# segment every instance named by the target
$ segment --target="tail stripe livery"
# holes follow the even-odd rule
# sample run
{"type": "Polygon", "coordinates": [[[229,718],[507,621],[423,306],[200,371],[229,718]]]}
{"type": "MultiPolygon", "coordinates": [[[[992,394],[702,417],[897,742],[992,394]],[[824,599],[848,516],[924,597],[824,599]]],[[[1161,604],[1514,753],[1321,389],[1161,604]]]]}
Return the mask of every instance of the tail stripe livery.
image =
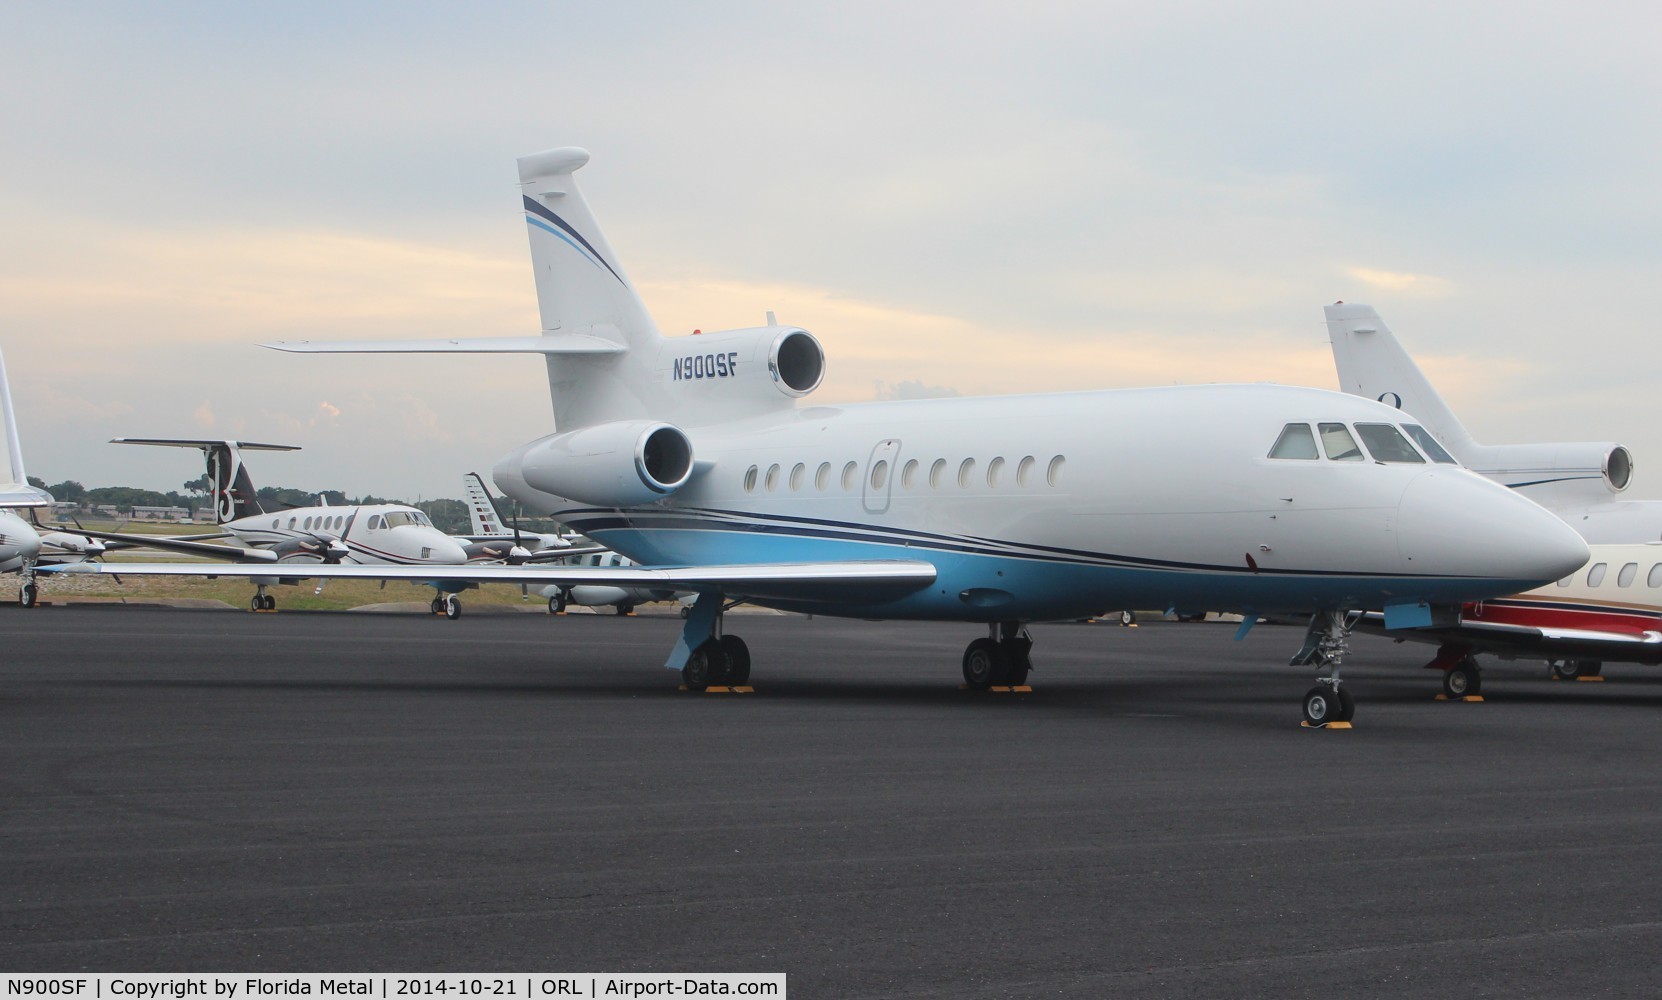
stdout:
{"type": "Polygon", "coordinates": [[[586,251],[596,265],[605,267],[621,283],[627,287],[627,283],[614,267],[594,248],[584,236],[568,223],[553,212],[530,197],[525,195],[523,199],[528,216],[527,220],[529,224],[553,235],[581,251],[586,251]],[[538,218],[547,220],[557,226],[558,231],[541,221],[538,218]]]}

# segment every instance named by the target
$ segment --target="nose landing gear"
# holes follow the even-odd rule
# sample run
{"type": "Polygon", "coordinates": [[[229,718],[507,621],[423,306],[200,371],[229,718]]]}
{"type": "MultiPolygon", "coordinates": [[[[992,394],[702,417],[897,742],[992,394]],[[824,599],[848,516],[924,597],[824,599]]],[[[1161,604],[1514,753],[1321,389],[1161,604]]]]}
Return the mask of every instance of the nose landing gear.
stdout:
{"type": "Polygon", "coordinates": [[[1340,671],[1343,657],[1348,651],[1348,640],[1354,621],[1346,611],[1318,612],[1312,617],[1303,646],[1290,661],[1291,666],[1305,665],[1331,668],[1330,676],[1318,678],[1315,686],[1306,693],[1303,702],[1303,726],[1309,728],[1350,729],[1355,709],[1354,700],[1349,691],[1342,686],[1340,671]]]}

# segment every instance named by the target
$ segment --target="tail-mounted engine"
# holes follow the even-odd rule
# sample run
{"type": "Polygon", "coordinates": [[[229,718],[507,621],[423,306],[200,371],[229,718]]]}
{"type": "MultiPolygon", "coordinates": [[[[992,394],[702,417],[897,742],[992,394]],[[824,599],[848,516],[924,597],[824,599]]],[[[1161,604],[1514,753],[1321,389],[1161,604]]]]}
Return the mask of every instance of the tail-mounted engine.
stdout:
{"type": "Polygon", "coordinates": [[[825,352],[813,334],[796,327],[767,326],[672,338],[663,342],[653,376],[679,405],[688,423],[727,419],[793,405],[795,400],[817,389],[825,377],[825,352]]]}
{"type": "Polygon", "coordinates": [[[1579,501],[1598,502],[1625,490],[1630,483],[1633,471],[1633,459],[1627,447],[1607,442],[1502,445],[1486,447],[1473,465],[1474,470],[1521,491],[1543,503],[1579,501]]]}
{"type": "MultiPolygon", "coordinates": [[[[686,434],[673,425],[655,421],[617,421],[548,436],[523,448],[503,463],[519,458],[519,478],[535,490],[599,507],[621,508],[641,505],[670,495],[687,482],[693,470],[692,445],[686,434]]],[[[499,482],[505,469],[499,465],[497,472],[499,482]]]]}

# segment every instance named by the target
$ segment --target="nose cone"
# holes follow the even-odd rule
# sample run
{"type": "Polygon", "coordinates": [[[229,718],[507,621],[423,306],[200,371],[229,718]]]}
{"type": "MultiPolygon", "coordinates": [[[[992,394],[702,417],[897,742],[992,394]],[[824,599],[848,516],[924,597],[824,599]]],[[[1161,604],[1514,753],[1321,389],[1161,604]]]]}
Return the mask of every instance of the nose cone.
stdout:
{"type": "Polygon", "coordinates": [[[435,528],[425,527],[413,527],[421,533],[419,541],[421,547],[429,549],[430,553],[426,561],[442,565],[461,565],[467,562],[467,554],[462,544],[435,528]]]}
{"type": "Polygon", "coordinates": [[[1526,590],[1568,575],[1587,561],[1590,553],[1584,540],[1566,523],[1538,505],[1493,482],[1463,469],[1432,469],[1412,479],[1399,504],[1399,548],[1407,570],[1415,575],[1493,580],[1499,588],[1489,597],[1526,590]]]}

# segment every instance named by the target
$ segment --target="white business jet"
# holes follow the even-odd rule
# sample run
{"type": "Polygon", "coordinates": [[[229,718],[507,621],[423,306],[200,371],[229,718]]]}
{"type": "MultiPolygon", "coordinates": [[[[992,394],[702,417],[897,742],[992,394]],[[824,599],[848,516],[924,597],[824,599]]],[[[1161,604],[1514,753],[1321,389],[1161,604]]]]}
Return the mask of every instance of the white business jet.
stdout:
{"type": "MultiPolygon", "coordinates": [[[[1029,621],[1084,618],[1106,607],[1178,607],[1312,616],[1305,647],[1295,660],[1330,670],[1304,698],[1305,721],[1320,725],[1349,717],[1354,703],[1338,677],[1352,610],[1383,606],[1393,628],[1431,624],[1433,610],[1553,581],[1585,561],[1588,549],[1577,535],[1540,507],[1460,467],[1431,462],[1399,428],[1400,414],[1381,404],[1323,390],[1265,385],[1220,385],[1000,397],[798,406],[822,381],[826,359],[819,341],[803,329],[775,324],[677,339],[660,335],[579,192],[573,173],[590,159],[586,151],[563,147],[518,160],[543,332],[530,338],[270,345],[296,352],[532,353],[546,357],[557,431],[519,448],[496,464],[494,480],[510,496],[644,565],[632,567],[465,566],[467,579],[684,588],[699,594],[667,661],[691,689],[748,678],[751,657],[743,640],[722,630],[724,609],[736,601],[844,617],[961,621],[985,628],[961,658],[964,680],[972,689],[1024,681],[1030,668],[1029,621]]],[[[356,575],[366,567],[329,566],[329,575],[356,575]]]]}
{"type": "MultiPolygon", "coordinates": [[[[96,537],[190,554],[259,564],[337,564],[422,567],[463,565],[468,557],[461,544],[433,526],[424,511],[402,504],[283,507],[261,501],[241,456],[244,450],[293,451],[298,447],[226,440],[117,438],[112,443],[200,449],[204,456],[215,522],[222,530],[221,534],[180,538],[96,532],[96,537]],[[202,538],[234,538],[236,546],[216,544],[202,538]]],[[[314,565],[303,574],[256,575],[251,578],[258,588],[250,603],[253,610],[275,610],[276,598],[267,592],[270,585],[316,577],[314,565]]],[[[432,610],[455,619],[460,613],[456,581],[426,581],[436,587],[432,610]]]]}
{"type": "Polygon", "coordinates": [[[1340,387],[1346,392],[1387,403],[1414,419],[1407,427],[1422,447],[1440,461],[1454,460],[1530,498],[1559,515],[1592,544],[1623,544],[1662,540],[1662,502],[1615,499],[1630,483],[1634,463],[1628,448],[1613,442],[1560,442],[1487,445],[1476,442],[1371,305],[1341,302],[1324,307],[1340,387]]]}

